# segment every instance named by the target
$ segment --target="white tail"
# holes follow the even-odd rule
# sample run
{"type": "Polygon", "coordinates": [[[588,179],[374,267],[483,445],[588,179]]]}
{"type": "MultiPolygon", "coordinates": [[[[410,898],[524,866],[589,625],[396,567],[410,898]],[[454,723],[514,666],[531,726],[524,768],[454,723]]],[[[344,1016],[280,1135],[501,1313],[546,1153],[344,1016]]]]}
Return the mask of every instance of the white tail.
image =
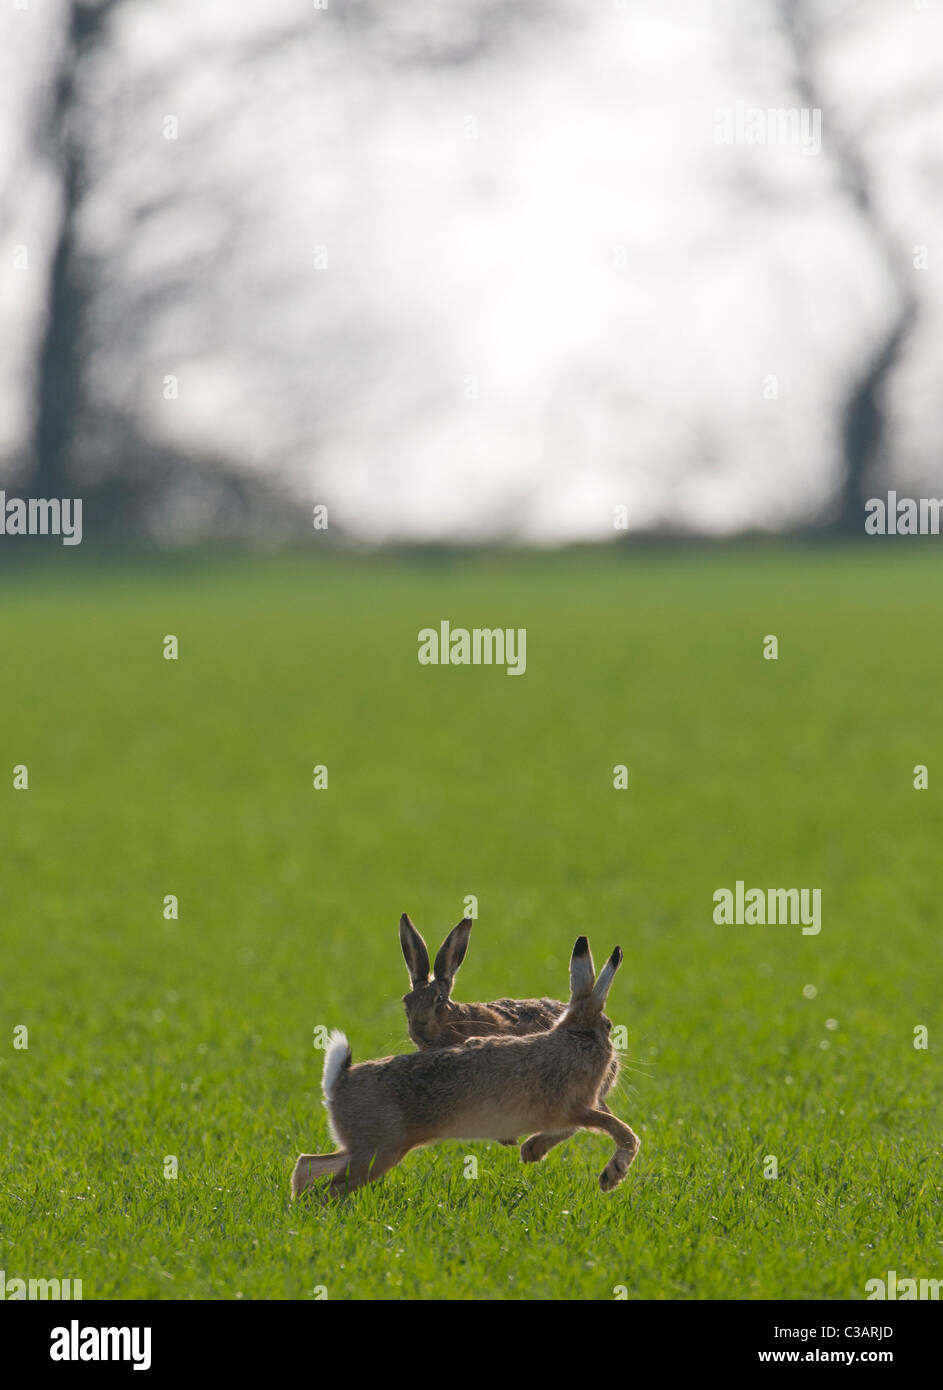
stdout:
{"type": "Polygon", "coordinates": [[[345,1034],[339,1030],[334,1030],[330,1033],[325,1059],[322,1083],[322,1088],[325,1098],[325,1105],[328,1106],[338,1079],[351,1060],[351,1050],[345,1034]]]}

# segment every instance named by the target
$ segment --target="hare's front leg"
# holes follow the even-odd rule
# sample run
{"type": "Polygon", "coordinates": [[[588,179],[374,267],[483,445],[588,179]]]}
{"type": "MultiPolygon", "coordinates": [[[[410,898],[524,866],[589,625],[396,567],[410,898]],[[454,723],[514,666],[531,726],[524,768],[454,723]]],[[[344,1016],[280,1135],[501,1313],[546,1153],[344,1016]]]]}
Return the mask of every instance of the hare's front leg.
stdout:
{"type": "Polygon", "coordinates": [[[600,1186],[603,1191],[611,1191],[622,1182],[640,1147],[640,1140],[631,1128],[607,1110],[597,1109],[588,1111],[580,1117],[579,1122],[583,1127],[608,1133],[616,1143],[616,1150],[599,1179],[600,1186]]]}
{"type": "Polygon", "coordinates": [[[570,1128],[557,1132],[539,1133],[530,1137],[521,1147],[520,1153],[522,1162],[528,1163],[541,1161],[552,1148],[568,1139],[576,1132],[575,1128],[570,1128]]]}
{"type": "MultiPolygon", "coordinates": [[[[570,1138],[576,1131],[576,1126],[559,1132],[538,1133],[527,1140],[521,1147],[521,1160],[526,1163],[541,1161],[552,1148],[570,1138]]],[[[607,1115],[612,1113],[604,1101],[599,1100],[596,1107],[607,1115]]],[[[503,1140],[499,1143],[515,1142],[503,1140]]]]}

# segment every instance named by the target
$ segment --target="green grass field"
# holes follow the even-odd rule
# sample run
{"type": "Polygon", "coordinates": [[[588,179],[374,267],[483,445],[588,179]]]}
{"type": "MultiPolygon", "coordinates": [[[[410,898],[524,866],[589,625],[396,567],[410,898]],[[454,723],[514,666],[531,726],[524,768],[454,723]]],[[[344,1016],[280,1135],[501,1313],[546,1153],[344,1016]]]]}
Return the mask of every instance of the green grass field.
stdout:
{"type": "Polygon", "coordinates": [[[0,575],[0,816],[0,1268],[10,1277],[81,1277],[85,1298],[308,1298],[549,1298],[612,1299],[619,1285],[633,1298],[863,1298],[870,1277],[943,1276],[940,1073],[943,594],[937,548],[918,544],[838,552],[783,546],[522,556],[223,556],[101,563],[84,547],[47,567],[8,564],[0,575]],[[480,910],[455,998],[564,994],[573,939],[587,932],[599,965],[617,941],[626,951],[606,1012],[629,1032],[623,1076],[609,1103],[642,1137],[640,1158],[612,1196],[596,1186],[612,1141],[584,1131],[534,1166],[494,1143],[449,1143],[412,1153],[379,1184],[337,1205],[289,1201],[288,1180],[297,1152],[330,1148],[313,1029],[343,1027],[359,1060],[409,1049],[400,997],[408,987],[396,930],[405,909],[435,947],[475,894],[480,910]],[[527,627],[527,672],[419,666],[416,633],[444,617],[454,625],[527,627]],[[741,878],[748,886],[821,887],[823,927],[815,937],[794,926],[715,926],[712,894],[741,878]],[[764,635],[779,636],[779,661],[762,659],[764,635]],[[179,636],[179,661],[162,659],[162,638],[179,636]],[[329,789],[312,789],[313,765],[328,766],[329,789]],[[929,766],[929,790],[913,789],[914,765],[929,766]],[[28,766],[29,790],[13,790],[13,766],[28,766]],[[179,920],[163,919],[164,895],[178,895],[179,920]],[[628,766],[628,790],[613,789],[614,765],[628,766]],[[916,1026],[929,1027],[929,1049],[913,1048],[916,1026]],[[779,1178],[764,1178],[765,1155],[777,1156],[779,1178]],[[28,1049],[13,1046],[17,1026],[28,1026],[28,1049]]]}

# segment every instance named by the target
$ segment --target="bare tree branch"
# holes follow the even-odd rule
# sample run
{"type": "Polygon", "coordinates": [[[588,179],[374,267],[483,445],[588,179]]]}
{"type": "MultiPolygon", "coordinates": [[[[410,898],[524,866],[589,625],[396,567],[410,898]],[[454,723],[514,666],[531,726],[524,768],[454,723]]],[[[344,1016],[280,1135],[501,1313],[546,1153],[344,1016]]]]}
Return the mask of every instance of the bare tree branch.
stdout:
{"type": "Polygon", "coordinates": [[[793,55],[796,87],[803,105],[821,111],[840,186],[856,211],[894,290],[896,303],[890,322],[869,352],[845,398],[841,414],[843,475],[831,522],[837,530],[852,534],[862,532],[865,505],[876,466],[882,457],[887,435],[884,400],[889,382],[918,316],[919,304],[908,270],[909,262],[899,246],[875,189],[872,172],[857,139],[849,133],[827,100],[819,63],[822,38],[807,0],[778,0],[780,21],[793,55]]]}

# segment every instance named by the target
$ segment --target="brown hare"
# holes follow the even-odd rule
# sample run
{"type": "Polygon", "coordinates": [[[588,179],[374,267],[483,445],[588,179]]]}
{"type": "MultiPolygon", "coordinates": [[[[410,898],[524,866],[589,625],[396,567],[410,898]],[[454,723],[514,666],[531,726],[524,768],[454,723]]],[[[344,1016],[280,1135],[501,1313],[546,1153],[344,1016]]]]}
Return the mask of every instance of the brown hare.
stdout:
{"type": "Polygon", "coordinates": [[[412,988],[403,998],[410,1038],[420,1050],[455,1046],[474,1036],[529,1034],[550,1028],[563,1013],[566,1005],[550,998],[519,1000],[506,998],[486,1003],[457,1004],[450,1000],[454,979],[465,957],[473,922],[466,918],[451,930],[436,955],[431,977],[428,951],[425,941],[405,912],[400,919],[399,934],[412,988]]]}
{"type": "MultiPolygon", "coordinates": [[[[405,912],[400,919],[400,941],[413,989],[403,997],[410,1038],[421,1051],[458,1045],[473,1037],[525,1035],[550,1029],[564,1012],[566,1005],[555,999],[501,999],[485,1003],[455,1003],[450,999],[454,979],[465,957],[473,922],[466,918],[451,930],[437,953],[430,979],[429,956],[425,941],[405,912]]],[[[607,1095],[617,1079],[619,1068],[618,1058],[613,1052],[613,1061],[599,1097],[607,1095]]],[[[506,1146],[518,1142],[513,1138],[502,1138],[497,1141],[506,1146]]],[[[601,1109],[609,1109],[600,1098],[601,1109]]]]}
{"type": "Polygon", "coordinates": [[[524,1036],[477,1037],[460,1046],[398,1056],[354,1065],[346,1036],[333,1032],[325,1060],[323,1086],[336,1153],[299,1156],[292,1173],[291,1190],[294,1198],[321,1177],[331,1176],[330,1191],[337,1196],[380,1178],[412,1148],[444,1139],[492,1139],[523,1131],[532,1135],[520,1149],[523,1162],[537,1161],[578,1127],[610,1134],[617,1147],[598,1180],[603,1191],[612,1191],[623,1179],[638,1150],[640,1141],[631,1129],[600,1105],[600,1094],[616,1058],[609,1036],[611,1024],[601,1011],[623,953],[617,946],[596,980],[587,938],[579,937],[570,962],[571,997],[552,1028],[524,1036]]]}

